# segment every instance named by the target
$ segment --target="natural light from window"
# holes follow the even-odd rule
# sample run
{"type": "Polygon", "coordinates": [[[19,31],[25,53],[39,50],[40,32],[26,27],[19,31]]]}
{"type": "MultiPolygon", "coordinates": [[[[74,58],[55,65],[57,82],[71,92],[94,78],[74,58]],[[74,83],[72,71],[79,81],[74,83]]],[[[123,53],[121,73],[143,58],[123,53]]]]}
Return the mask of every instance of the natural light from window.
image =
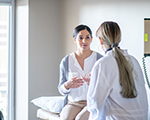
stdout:
{"type": "Polygon", "coordinates": [[[4,116],[4,120],[7,120],[8,118],[8,48],[9,32],[9,6],[0,6],[0,109],[2,112],[4,116]]]}

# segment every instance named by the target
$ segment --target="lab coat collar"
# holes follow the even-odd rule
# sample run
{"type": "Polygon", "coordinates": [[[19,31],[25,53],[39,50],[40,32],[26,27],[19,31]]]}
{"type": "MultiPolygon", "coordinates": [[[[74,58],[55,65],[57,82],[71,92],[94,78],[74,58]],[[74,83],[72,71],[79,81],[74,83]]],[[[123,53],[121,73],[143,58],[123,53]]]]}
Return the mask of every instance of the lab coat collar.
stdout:
{"type": "MultiPolygon", "coordinates": [[[[113,55],[112,54],[112,50],[110,50],[106,52],[105,56],[113,55]]],[[[122,50],[123,54],[124,55],[128,55],[128,53],[127,49],[123,49],[125,50],[120,49],[122,50]]]]}
{"type": "Polygon", "coordinates": [[[108,51],[112,50],[112,48],[108,48],[105,52],[105,55],[108,51]]]}

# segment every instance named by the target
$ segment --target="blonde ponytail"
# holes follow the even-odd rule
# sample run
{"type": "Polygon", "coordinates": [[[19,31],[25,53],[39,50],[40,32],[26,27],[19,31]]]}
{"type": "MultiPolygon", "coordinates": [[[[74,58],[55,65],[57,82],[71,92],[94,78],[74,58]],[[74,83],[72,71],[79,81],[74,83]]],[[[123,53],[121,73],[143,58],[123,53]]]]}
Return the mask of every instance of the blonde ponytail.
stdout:
{"type": "Polygon", "coordinates": [[[96,33],[97,36],[101,38],[103,42],[107,44],[107,45],[112,47],[112,49],[113,55],[117,62],[119,71],[119,81],[122,88],[122,91],[121,89],[120,93],[124,98],[135,98],[137,95],[137,93],[133,77],[133,68],[129,61],[126,58],[123,54],[122,50],[120,50],[117,46],[121,40],[121,32],[119,27],[117,23],[113,22],[104,22],[99,28],[96,33]]]}
{"type": "Polygon", "coordinates": [[[117,62],[119,70],[120,85],[122,86],[122,91],[120,93],[123,97],[128,98],[135,98],[137,96],[137,92],[135,86],[133,76],[133,68],[127,59],[126,59],[121,50],[115,47],[114,49],[113,47],[113,55],[115,58],[117,62]]]}

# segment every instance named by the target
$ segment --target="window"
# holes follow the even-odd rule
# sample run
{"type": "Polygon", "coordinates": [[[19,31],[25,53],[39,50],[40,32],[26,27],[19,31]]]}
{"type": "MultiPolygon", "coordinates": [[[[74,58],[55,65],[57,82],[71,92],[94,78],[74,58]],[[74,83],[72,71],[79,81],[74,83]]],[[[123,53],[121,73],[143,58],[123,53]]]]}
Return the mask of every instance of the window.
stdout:
{"type": "Polygon", "coordinates": [[[14,120],[14,32],[14,23],[13,25],[14,19],[13,21],[14,17],[13,11],[14,7],[14,2],[10,0],[0,0],[0,109],[2,112],[4,116],[4,120],[14,120]]]}
{"type": "Polygon", "coordinates": [[[0,109],[2,112],[4,116],[4,120],[5,119],[7,120],[8,112],[7,113],[8,103],[7,105],[8,101],[7,95],[8,83],[8,41],[9,29],[8,31],[9,25],[9,21],[8,23],[9,17],[8,18],[9,14],[9,6],[0,6],[0,109]]]}

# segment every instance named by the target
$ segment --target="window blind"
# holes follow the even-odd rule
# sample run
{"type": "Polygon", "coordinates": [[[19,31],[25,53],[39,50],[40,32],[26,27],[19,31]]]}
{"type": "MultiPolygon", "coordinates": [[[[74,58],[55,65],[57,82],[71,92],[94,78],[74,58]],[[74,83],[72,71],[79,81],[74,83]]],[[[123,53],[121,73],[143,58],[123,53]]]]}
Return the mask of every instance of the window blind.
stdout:
{"type": "Polygon", "coordinates": [[[11,3],[12,0],[0,0],[0,5],[2,3],[6,3],[7,4],[11,3]]]}

